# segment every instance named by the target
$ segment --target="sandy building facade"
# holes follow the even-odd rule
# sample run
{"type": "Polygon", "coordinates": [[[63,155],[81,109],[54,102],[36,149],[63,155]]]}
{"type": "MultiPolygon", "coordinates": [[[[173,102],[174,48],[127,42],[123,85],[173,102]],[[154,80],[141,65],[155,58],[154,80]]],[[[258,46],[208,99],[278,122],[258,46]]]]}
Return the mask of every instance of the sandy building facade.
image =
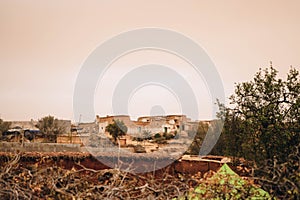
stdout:
{"type": "Polygon", "coordinates": [[[97,114],[96,118],[96,122],[99,127],[99,133],[105,134],[105,128],[115,120],[123,121],[128,128],[127,133],[132,136],[138,136],[142,134],[146,131],[151,133],[153,135],[157,133],[178,133],[182,131],[187,131],[194,128],[197,123],[193,122],[188,118],[184,115],[178,115],[156,116],[146,116],[140,117],[135,121],[130,119],[129,115],[121,115],[111,116],[99,117],[97,114]]]}

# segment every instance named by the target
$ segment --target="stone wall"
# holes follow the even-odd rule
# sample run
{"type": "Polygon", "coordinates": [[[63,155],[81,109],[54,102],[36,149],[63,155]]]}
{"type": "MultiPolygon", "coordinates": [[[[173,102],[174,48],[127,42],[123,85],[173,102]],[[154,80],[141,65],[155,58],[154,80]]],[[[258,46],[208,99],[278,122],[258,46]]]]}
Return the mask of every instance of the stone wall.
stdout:
{"type": "Polygon", "coordinates": [[[87,144],[89,139],[89,136],[87,135],[71,135],[73,136],[69,135],[60,135],[58,136],[57,137],[57,143],[58,143],[62,144],[60,143],[76,144],[81,144],[79,145],[87,144]]]}
{"type": "Polygon", "coordinates": [[[22,145],[21,143],[13,142],[0,142],[0,151],[5,152],[18,152],[22,151],[29,152],[79,152],[81,151],[80,144],[67,144],[47,143],[25,143],[22,145]]]}
{"type": "MultiPolygon", "coordinates": [[[[77,162],[88,168],[96,170],[108,169],[120,159],[120,161],[128,161],[128,159],[132,159],[132,157],[128,157],[111,152],[104,152],[102,150],[99,156],[94,156],[88,152],[54,152],[56,153],[48,152],[25,152],[21,154],[20,162],[24,162],[24,165],[33,164],[42,160],[43,160],[44,164],[49,166],[58,165],[61,167],[70,169],[74,167],[78,167],[77,162]]],[[[131,167],[149,169],[148,167],[152,165],[154,161],[158,161],[157,162],[165,160],[170,164],[160,170],[170,169],[168,170],[173,173],[196,174],[203,176],[207,172],[211,170],[216,171],[224,164],[221,162],[217,162],[214,160],[201,160],[197,161],[193,160],[168,160],[168,157],[154,157],[150,155],[149,156],[143,157],[139,159],[135,159],[135,161],[130,164],[131,167]]],[[[1,162],[7,160],[7,157],[13,157],[14,154],[6,152],[0,152],[0,166],[1,162]]],[[[122,162],[120,169],[126,170],[131,169],[127,166],[122,166],[127,162],[122,162]]],[[[157,174],[157,171],[154,173],[157,174]]]]}

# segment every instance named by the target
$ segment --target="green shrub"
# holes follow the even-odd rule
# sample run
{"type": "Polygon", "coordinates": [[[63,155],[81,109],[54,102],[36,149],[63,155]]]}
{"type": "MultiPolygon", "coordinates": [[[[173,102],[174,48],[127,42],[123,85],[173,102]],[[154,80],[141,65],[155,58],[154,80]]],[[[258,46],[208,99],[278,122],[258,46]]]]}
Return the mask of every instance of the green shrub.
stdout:
{"type": "Polygon", "coordinates": [[[160,138],[161,138],[161,137],[160,133],[156,133],[154,136],[155,139],[160,138]]]}

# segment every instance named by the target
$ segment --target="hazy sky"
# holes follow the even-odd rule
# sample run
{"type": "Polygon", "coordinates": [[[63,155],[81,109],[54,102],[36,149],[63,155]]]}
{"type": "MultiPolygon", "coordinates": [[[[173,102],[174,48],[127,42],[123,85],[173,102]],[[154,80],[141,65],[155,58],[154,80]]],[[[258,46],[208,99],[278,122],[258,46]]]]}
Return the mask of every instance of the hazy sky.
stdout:
{"type": "MultiPolygon", "coordinates": [[[[204,48],[215,64],[222,79],[227,97],[233,93],[234,83],[251,79],[259,67],[265,67],[269,65],[269,61],[273,61],[273,65],[280,71],[280,76],[284,77],[291,65],[299,70],[300,62],[300,1],[243,1],[239,0],[181,1],[170,0],[158,1],[125,1],[74,1],[28,1],[0,0],[0,75],[0,115],[6,120],[22,120],[37,119],[49,114],[54,115],[59,118],[73,119],[73,112],[72,103],[74,87],[78,73],[83,63],[90,53],[100,44],[113,36],[125,31],[146,27],[156,27],[174,30],[191,38],[204,48]]],[[[152,107],[158,104],[164,107],[166,114],[180,111],[175,99],[171,94],[153,86],[149,86],[132,95],[132,101],[129,105],[130,115],[137,116],[143,114],[149,114],[152,107]],[[151,98],[149,91],[155,91],[156,98],[151,98]],[[166,100],[162,102],[159,97],[166,100]]],[[[150,51],[130,55],[121,59],[111,68],[113,74],[117,72],[121,78],[123,71],[118,69],[124,66],[128,67],[152,60],[169,65],[177,65],[183,70],[185,64],[168,55],[150,51]]],[[[113,90],[114,84],[119,80],[113,75],[114,80],[107,79],[105,83],[110,82],[106,86],[95,94],[95,112],[101,115],[110,114],[109,98],[105,100],[105,93],[113,90]],[[97,103],[102,99],[104,103],[97,103]]],[[[211,118],[211,108],[200,106],[201,114],[199,118],[211,118]]],[[[207,92],[197,93],[204,105],[211,101],[207,92]]],[[[193,82],[193,73],[185,70],[188,81],[193,82]]]]}

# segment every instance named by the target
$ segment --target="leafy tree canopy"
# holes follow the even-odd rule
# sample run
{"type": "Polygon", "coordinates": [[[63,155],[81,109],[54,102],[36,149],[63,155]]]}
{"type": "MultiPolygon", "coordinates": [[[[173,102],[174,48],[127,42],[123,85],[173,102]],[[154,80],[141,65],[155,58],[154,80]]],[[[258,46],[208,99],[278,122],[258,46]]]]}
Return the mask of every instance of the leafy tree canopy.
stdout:
{"type": "Polygon", "coordinates": [[[10,127],[11,123],[9,122],[4,122],[1,118],[0,120],[0,135],[2,135],[2,133],[6,132],[10,127]]]}
{"type": "Polygon", "coordinates": [[[110,124],[107,126],[106,126],[105,130],[113,137],[114,141],[118,141],[116,140],[121,136],[125,135],[127,132],[127,126],[125,125],[123,121],[118,120],[114,120],[112,124],[110,124]]]}
{"type": "Polygon", "coordinates": [[[44,135],[48,138],[50,142],[56,142],[56,139],[57,135],[62,134],[65,130],[65,128],[60,125],[59,124],[59,120],[55,118],[54,117],[49,115],[49,116],[44,117],[41,119],[39,121],[37,125],[37,126],[44,135]]]}
{"type": "Polygon", "coordinates": [[[219,104],[220,110],[219,117],[224,119],[224,127],[220,138],[213,151],[214,154],[241,157],[254,161],[255,176],[259,177],[259,181],[262,186],[279,199],[298,199],[300,192],[299,152],[300,144],[300,80],[299,71],[293,68],[290,69],[285,80],[277,77],[278,71],[271,66],[271,67],[264,70],[260,69],[255,75],[253,80],[246,82],[236,84],[235,94],[231,96],[230,101],[232,106],[230,108],[223,105],[219,104]]]}
{"type": "Polygon", "coordinates": [[[223,132],[219,144],[224,154],[248,158],[259,162],[276,157],[281,161],[285,161],[292,148],[298,145],[300,140],[300,88],[300,81],[299,72],[292,67],[287,75],[286,81],[277,77],[278,71],[271,67],[264,70],[260,69],[251,81],[236,84],[235,94],[230,97],[232,108],[227,108],[223,105],[220,105],[221,112],[219,116],[224,118],[225,122],[223,132]]]}

